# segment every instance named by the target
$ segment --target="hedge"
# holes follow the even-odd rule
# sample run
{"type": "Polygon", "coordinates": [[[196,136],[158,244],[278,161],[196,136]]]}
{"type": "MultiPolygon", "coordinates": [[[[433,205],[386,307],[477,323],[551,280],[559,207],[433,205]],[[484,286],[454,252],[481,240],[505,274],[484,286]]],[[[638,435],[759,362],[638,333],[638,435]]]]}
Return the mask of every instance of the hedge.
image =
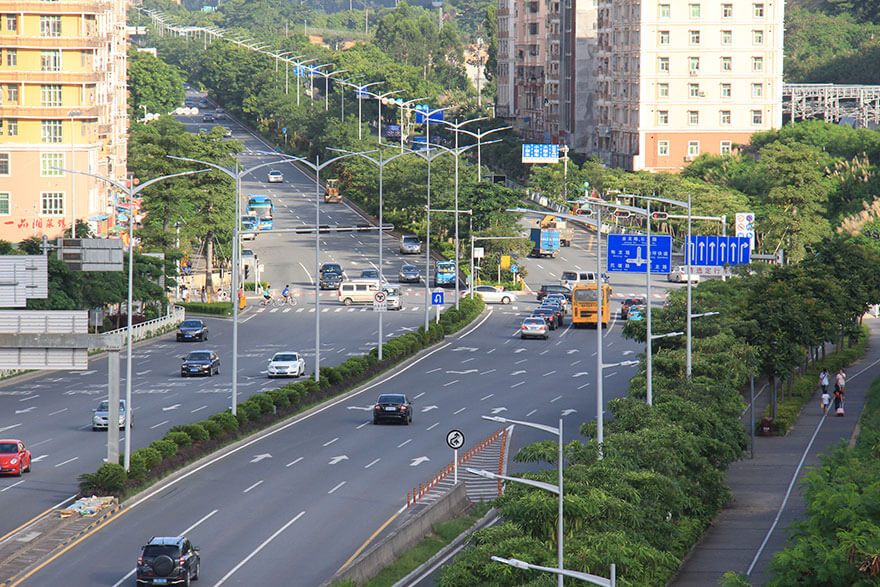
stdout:
{"type": "MultiPolygon", "coordinates": [[[[149,446],[131,453],[129,473],[116,463],[103,465],[96,473],[81,475],[80,480],[82,494],[101,493],[121,496],[127,492],[136,491],[167,473],[211,452],[224,444],[256,431],[261,426],[295,414],[304,407],[342,393],[357,386],[468,324],[485,309],[481,298],[461,298],[459,312],[451,308],[442,314],[439,323],[432,322],[426,332],[424,328],[388,340],[383,346],[383,361],[378,360],[378,348],[373,348],[367,355],[351,357],[336,367],[322,367],[320,383],[311,378],[287,383],[279,388],[256,393],[238,404],[235,416],[229,410],[209,416],[207,420],[173,427],[162,439],[153,441],[149,446]]],[[[188,309],[205,306],[215,309],[224,304],[184,303],[188,309]]]]}
{"type": "Polygon", "coordinates": [[[177,304],[186,308],[188,314],[201,314],[227,316],[232,315],[233,307],[231,302],[215,302],[211,303],[199,302],[185,302],[177,304]]]}

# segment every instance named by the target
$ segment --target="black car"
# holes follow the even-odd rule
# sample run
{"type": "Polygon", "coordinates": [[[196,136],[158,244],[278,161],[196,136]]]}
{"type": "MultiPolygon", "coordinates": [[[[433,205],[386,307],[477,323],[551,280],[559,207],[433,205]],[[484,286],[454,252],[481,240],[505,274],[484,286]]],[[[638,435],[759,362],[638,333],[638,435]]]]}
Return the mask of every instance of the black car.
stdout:
{"type": "Polygon", "coordinates": [[[181,366],[181,376],[184,377],[195,375],[205,375],[210,376],[220,373],[220,360],[218,355],[214,351],[201,350],[190,352],[187,356],[182,358],[183,362],[181,366]]]}
{"type": "Polygon", "coordinates": [[[324,271],[319,278],[319,289],[337,289],[343,280],[343,276],[340,272],[332,271],[324,271]]]}
{"type": "Polygon", "coordinates": [[[409,264],[403,264],[399,271],[398,281],[401,283],[420,283],[420,271],[415,265],[409,264]]]}
{"type": "Polygon", "coordinates": [[[404,394],[382,394],[378,398],[373,410],[373,424],[377,424],[384,420],[394,420],[408,425],[412,420],[412,404],[404,394]]]}
{"type": "Polygon", "coordinates": [[[207,341],[209,332],[207,325],[201,320],[191,319],[189,320],[184,320],[179,327],[176,336],[176,341],[207,341]]]}
{"type": "Polygon", "coordinates": [[[634,306],[644,305],[646,303],[645,298],[635,297],[631,298],[628,298],[623,301],[621,307],[621,319],[627,319],[628,317],[629,309],[634,306]]]}
{"type": "Polygon", "coordinates": [[[330,262],[326,262],[321,265],[319,272],[322,274],[329,271],[333,271],[338,273],[342,275],[344,272],[340,265],[338,263],[330,262]]]}
{"type": "Polygon", "coordinates": [[[198,580],[200,572],[200,563],[199,548],[192,545],[189,539],[182,537],[153,537],[143,548],[138,558],[136,572],[136,581],[138,585],[157,585],[180,584],[189,585],[191,581],[198,580]]]}
{"type": "Polygon", "coordinates": [[[555,300],[549,299],[545,299],[540,307],[541,308],[548,308],[553,310],[556,317],[558,326],[562,326],[564,322],[565,311],[564,306],[555,300]]]}
{"type": "Polygon", "coordinates": [[[564,285],[552,284],[543,284],[539,290],[537,296],[537,300],[541,301],[548,295],[554,293],[562,294],[570,303],[572,294],[571,289],[564,285]]]}
{"type": "Polygon", "coordinates": [[[568,311],[569,301],[563,294],[559,293],[551,293],[544,297],[544,302],[551,300],[556,300],[562,305],[564,313],[568,311]]]}
{"type": "Polygon", "coordinates": [[[215,116],[212,114],[208,113],[208,114],[203,115],[202,120],[204,122],[211,122],[215,121],[215,116]]]}
{"type": "Polygon", "coordinates": [[[557,328],[559,324],[556,312],[553,308],[545,307],[539,307],[531,313],[531,317],[543,317],[547,321],[549,329],[553,330],[557,328]]]}

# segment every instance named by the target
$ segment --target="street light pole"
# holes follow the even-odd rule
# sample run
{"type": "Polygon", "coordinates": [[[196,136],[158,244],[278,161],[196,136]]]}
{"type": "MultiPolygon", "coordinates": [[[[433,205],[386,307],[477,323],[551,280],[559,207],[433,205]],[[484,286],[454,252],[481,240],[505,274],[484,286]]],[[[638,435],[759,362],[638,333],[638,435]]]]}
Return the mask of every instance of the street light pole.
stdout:
{"type": "Polygon", "coordinates": [[[329,78],[333,75],[349,71],[346,69],[341,69],[325,74],[324,73],[325,81],[325,112],[329,110],[329,78]]]}
{"type": "MultiPolygon", "coordinates": [[[[71,238],[76,238],[76,225],[77,221],[76,208],[76,185],[75,176],[71,173],[71,209],[72,213],[71,238]]],[[[79,116],[83,113],[78,110],[73,110],[68,113],[70,120],[70,136],[71,156],[70,167],[76,167],[75,160],[74,117],[79,116]]]]}
{"type": "Polygon", "coordinates": [[[463,129],[458,131],[467,134],[477,139],[477,161],[478,183],[482,181],[481,170],[481,148],[482,144],[491,144],[489,143],[481,143],[482,138],[493,133],[511,129],[511,126],[505,126],[492,129],[483,133],[479,128],[476,133],[463,129]]]}
{"type": "Polygon", "coordinates": [[[296,74],[297,82],[297,106],[301,105],[300,104],[300,79],[304,71],[303,65],[319,60],[317,57],[296,63],[297,71],[297,76],[296,74]]]}
{"type": "Polygon", "coordinates": [[[692,372],[692,324],[691,320],[692,304],[691,254],[691,217],[692,213],[691,204],[691,195],[688,193],[688,203],[687,238],[685,246],[685,251],[687,271],[687,310],[686,333],[686,376],[690,379],[692,372]]]}
{"type": "Polygon", "coordinates": [[[357,90],[358,108],[358,139],[362,141],[362,130],[361,126],[362,116],[362,100],[366,88],[383,83],[385,81],[377,81],[362,85],[359,86],[355,84],[354,86],[357,90]]]}
{"type": "Polygon", "coordinates": [[[601,461],[603,457],[604,428],[603,423],[604,406],[603,387],[604,374],[603,369],[603,343],[602,336],[603,290],[601,261],[602,207],[597,205],[597,269],[596,273],[597,287],[597,370],[597,431],[598,457],[601,461]]]}
{"type": "Polygon", "coordinates": [[[347,78],[340,83],[340,121],[344,123],[344,87],[347,85],[354,85],[349,83],[352,80],[365,76],[365,74],[361,74],[347,78]]]}

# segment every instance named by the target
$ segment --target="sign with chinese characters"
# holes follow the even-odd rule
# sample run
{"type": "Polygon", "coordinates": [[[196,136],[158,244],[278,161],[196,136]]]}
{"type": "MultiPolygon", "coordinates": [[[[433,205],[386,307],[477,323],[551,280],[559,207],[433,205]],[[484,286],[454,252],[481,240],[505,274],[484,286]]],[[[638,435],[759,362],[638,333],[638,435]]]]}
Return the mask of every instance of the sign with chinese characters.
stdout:
{"type": "Polygon", "coordinates": [[[696,266],[692,265],[690,269],[692,274],[698,275],[702,277],[707,277],[711,276],[718,277],[732,277],[732,272],[730,266],[696,266]]]}
{"type": "Polygon", "coordinates": [[[556,144],[524,144],[522,147],[522,163],[558,163],[559,159],[559,146],[556,144]]]}
{"type": "Polygon", "coordinates": [[[66,219],[62,217],[55,218],[49,217],[36,217],[34,218],[20,217],[7,219],[2,221],[3,225],[21,229],[26,229],[59,228],[63,229],[68,227],[66,219]]]}
{"type": "MultiPolygon", "coordinates": [[[[638,234],[608,234],[607,272],[645,273],[647,265],[647,236],[638,234]]],[[[671,264],[671,235],[651,235],[651,273],[669,273],[671,264]]]]}

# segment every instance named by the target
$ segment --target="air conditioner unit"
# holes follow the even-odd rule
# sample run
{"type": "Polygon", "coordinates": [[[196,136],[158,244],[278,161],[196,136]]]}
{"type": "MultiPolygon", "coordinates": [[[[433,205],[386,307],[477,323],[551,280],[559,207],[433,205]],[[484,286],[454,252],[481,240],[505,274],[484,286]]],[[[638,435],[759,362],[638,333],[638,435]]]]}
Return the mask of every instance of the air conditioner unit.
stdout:
{"type": "Polygon", "coordinates": [[[685,161],[688,162],[694,161],[696,157],[691,155],[686,155],[684,158],[685,161]]]}
{"type": "Polygon", "coordinates": [[[705,97],[706,95],[707,94],[703,91],[699,91],[698,94],[699,97],[705,97]]]}

